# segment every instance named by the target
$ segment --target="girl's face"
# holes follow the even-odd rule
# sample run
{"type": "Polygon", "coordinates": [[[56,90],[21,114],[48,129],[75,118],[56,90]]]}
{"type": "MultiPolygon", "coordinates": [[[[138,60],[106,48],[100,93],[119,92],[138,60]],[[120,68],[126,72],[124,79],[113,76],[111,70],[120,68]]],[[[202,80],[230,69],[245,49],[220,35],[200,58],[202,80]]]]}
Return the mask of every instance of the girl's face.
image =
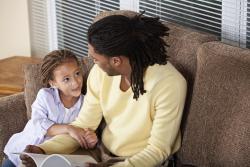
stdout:
{"type": "Polygon", "coordinates": [[[83,81],[82,74],[81,70],[77,63],[74,59],[71,59],[69,60],[58,66],[57,66],[53,72],[53,80],[50,81],[50,85],[52,85],[59,89],[59,90],[61,97],[71,98],[72,97],[79,97],[81,93],[82,85],[83,81]]]}

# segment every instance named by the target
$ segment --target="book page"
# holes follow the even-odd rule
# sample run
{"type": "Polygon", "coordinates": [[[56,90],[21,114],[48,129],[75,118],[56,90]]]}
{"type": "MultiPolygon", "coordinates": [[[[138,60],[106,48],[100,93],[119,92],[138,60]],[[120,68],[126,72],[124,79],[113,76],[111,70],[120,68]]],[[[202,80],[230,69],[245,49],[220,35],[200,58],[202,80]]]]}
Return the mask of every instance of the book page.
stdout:
{"type": "Polygon", "coordinates": [[[71,167],[71,166],[70,162],[61,155],[57,154],[52,154],[54,155],[48,155],[50,156],[46,157],[40,166],[37,167],[54,167],[52,166],[56,167],[58,166],[59,167],[71,167]]]}
{"type": "Polygon", "coordinates": [[[11,153],[14,154],[20,154],[18,155],[23,154],[25,154],[32,158],[37,166],[38,167],[40,167],[43,162],[49,155],[43,154],[38,154],[32,153],[23,152],[19,153],[11,153]]]}
{"type": "Polygon", "coordinates": [[[88,155],[63,155],[63,157],[69,161],[71,165],[71,167],[84,167],[84,164],[87,162],[94,163],[98,163],[95,160],[95,159],[88,155]]]}
{"type": "Polygon", "coordinates": [[[17,154],[25,154],[31,157],[35,162],[37,166],[38,167],[56,167],[54,166],[63,167],[84,167],[86,162],[95,163],[97,163],[91,156],[87,155],[74,155],[56,154],[48,155],[42,154],[28,153],[25,152],[17,154]]]}

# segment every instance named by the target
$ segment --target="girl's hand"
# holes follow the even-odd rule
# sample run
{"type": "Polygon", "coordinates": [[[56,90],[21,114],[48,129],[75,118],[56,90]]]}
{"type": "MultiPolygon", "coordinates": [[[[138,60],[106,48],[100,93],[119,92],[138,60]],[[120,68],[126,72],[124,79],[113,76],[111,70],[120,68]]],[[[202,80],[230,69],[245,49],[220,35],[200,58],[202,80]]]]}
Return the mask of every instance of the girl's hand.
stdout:
{"type": "Polygon", "coordinates": [[[88,145],[88,148],[94,148],[98,141],[98,140],[97,136],[95,132],[89,129],[84,129],[85,131],[85,136],[84,136],[88,145]]]}
{"type": "Polygon", "coordinates": [[[85,138],[85,131],[83,129],[79,128],[69,125],[68,128],[68,134],[78,142],[82,148],[88,149],[88,147],[89,149],[88,144],[85,138]]]}
{"type": "MultiPolygon", "coordinates": [[[[36,167],[36,165],[32,158],[25,154],[21,154],[20,157],[21,160],[23,165],[27,167],[36,167]]],[[[44,149],[43,151],[40,147],[33,145],[27,145],[24,151],[24,152],[31,153],[45,154],[44,149]]]]}

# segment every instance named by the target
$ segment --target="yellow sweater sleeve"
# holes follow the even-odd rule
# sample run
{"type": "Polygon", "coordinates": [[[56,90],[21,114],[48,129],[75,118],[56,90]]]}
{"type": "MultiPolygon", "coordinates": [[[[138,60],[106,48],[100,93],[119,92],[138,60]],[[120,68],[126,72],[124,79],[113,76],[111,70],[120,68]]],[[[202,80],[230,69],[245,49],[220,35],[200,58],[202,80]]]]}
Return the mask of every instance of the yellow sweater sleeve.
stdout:
{"type": "MultiPolygon", "coordinates": [[[[75,121],[71,123],[71,125],[82,128],[86,128],[85,127],[95,130],[98,126],[102,118],[102,113],[101,108],[99,102],[99,85],[101,77],[95,69],[97,68],[94,66],[91,71],[88,78],[87,83],[88,87],[86,96],[84,98],[84,102],[80,112],[78,116],[75,121]]],[[[64,134],[62,135],[58,135],[50,139],[39,145],[39,147],[43,149],[47,154],[56,153],[68,154],[73,152],[79,147],[79,143],[69,135],[64,134]]]]}
{"type": "Polygon", "coordinates": [[[186,82],[184,78],[176,77],[171,78],[173,79],[168,79],[168,82],[161,83],[156,86],[155,91],[157,93],[154,100],[155,106],[155,115],[153,115],[153,125],[150,138],[149,138],[147,147],[143,150],[132,156],[128,158],[123,162],[118,163],[112,166],[117,167],[152,167],[156,166],[160,164],[171,154],[175,152],[179,149],[180,145],[180,132],[179,132],[182,114],[184,106],[186,94],[186,82]]]}

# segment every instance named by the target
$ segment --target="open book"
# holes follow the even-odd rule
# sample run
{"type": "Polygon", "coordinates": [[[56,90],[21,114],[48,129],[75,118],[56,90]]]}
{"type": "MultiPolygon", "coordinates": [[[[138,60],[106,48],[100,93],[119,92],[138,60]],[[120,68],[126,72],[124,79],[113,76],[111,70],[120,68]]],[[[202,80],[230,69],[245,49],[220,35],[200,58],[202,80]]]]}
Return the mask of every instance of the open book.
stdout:
{"type": "Polygon", "coordinates": [[[17,153],[20,154],[25,154],[32,158],[35,162],[37,166],[38,167],[84,167],[86,162],[93,163],[97,163],[91,156],[87,155],[78,155],[54,154],[48,155],[42,154],[28,153],[24,152],[22,153],[17,153]]]}

